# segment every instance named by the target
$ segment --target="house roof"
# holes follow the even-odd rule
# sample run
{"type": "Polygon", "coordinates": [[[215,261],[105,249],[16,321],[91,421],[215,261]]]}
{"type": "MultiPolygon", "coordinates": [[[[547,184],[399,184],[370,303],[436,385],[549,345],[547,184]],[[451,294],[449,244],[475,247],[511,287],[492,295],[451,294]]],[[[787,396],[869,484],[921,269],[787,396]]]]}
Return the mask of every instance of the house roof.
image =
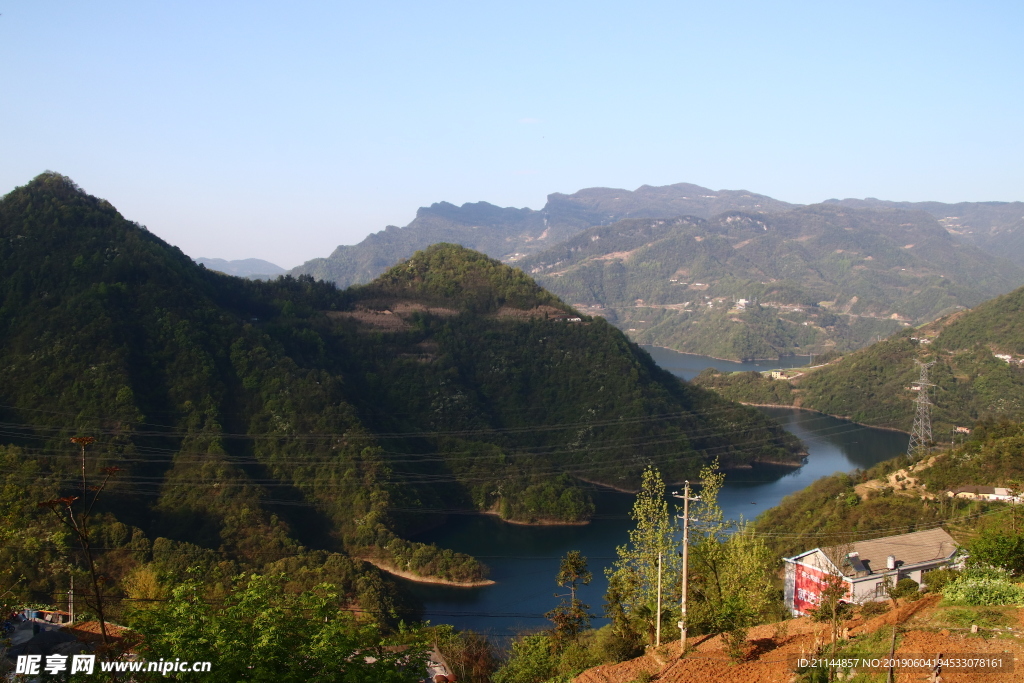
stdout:
{"type": "MultiPolygon", "coordinates": [[[[953,555],[958,546],[952,537],[943,529],[928,530],[852,543],[847,553],[858,553],[860,560],[871,573],[884,572],[887,566],[886,561],[889,555],[895,556],[898,565],[907,566],[938,560],[947,559],[953,555]]],[[[848,564],[841,569],[846,573],[853,573],[852,568],[848,564]]],[[[838,550],[842,548],[826,549],[827,556],[830,550],[838,550]]]]}
{"type": "Polygon", "coordinates": [[[867,572],[859,571],[855,562],[840,561],[840,569],[845,575],[855,577],[881,573],[887,570],[887,556],[894,555],[899,566],[904,567],[951,558],[958,546],[952,537],[942,529],[928,530],[856,542],[851,544],[811,550],[791,558],[793,562],[819,551],[831,562],[833,558],[845,558],[851,554],[856,553],[860,563],[867,572]]]}
{"type": "Polygon", "coordinates": [[[950,491],[955,495],[960,493],[983,494],[994,495],[996,492],[995,487],[991,486],[975,485],[970,485],[968,486],[962,486],[950,491]]]}

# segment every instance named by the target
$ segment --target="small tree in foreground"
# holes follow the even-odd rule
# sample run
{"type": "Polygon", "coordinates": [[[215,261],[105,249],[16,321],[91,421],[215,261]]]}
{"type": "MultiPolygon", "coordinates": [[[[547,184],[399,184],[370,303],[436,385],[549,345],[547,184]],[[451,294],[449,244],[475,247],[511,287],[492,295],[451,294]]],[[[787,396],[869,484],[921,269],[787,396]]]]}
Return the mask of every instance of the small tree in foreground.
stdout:
{"type": "MultiPolygon", "coordinates": [[[[346,683],[416,683],[424,678],[429,652],[425,634],[420,632],[385,638],[377,625],[359,623],[348,610],[339,607],[339,597],[331,584],[322,584],[298,595],[285,592],[285,576],[241,575],[221,604],[211,604],[203,599],[203,583],[193,580],[176,587],[167,603],[132,614],[132,626],[144,636],[139,651],[145,659],[209,661],[213,664],[209,673],[183,675],[208,683],[236,683],[240,681],[260,681],[285,683],[315,681],[346,683]]],[[[165,680],[158,674],[151,680],[165,680]]]]}
{"type": "Polygon", "coordinates": [[[580,633],[589,626],[590,621],[589,606],[578,599],[576,593],[579,585],[589,585],[593,577],[587,566],[587,559],[578,551],[572,550],[561,561],[559,572],[556,576],[556,582],[559,586],[570,589],[570,594],[555,597],[563,597],[562,603],[553,610],[546,613],[545,617],[553,622],[552,636],[555,648],[560,649],[567,643],[576,641],[580,633]]]}
{"type": "Polygon", "coordinates": [[[613,626],[623,638],[631,639],[638,635],[651,641],[660,615],[657,610],[659,577],[663,592],[662,607],[670,609],[678,600],[680,565],[672,519],[669,514],[664,483],[657,469],[649,467],[643,474],[641,487],[630,516],[637,524],[629,533],[629,544],[617,548],[618,558],[612,567],[605,570],[609,580],[609,589],[606,595],[606,612],[613,622],[613,626]]]}

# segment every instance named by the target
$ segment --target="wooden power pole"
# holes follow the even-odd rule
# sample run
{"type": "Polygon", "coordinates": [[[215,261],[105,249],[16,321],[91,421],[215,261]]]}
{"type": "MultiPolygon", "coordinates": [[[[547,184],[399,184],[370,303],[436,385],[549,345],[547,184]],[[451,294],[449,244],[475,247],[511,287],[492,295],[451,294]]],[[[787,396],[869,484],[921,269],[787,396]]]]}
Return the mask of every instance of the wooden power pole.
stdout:
{"type": "Polygon", "coordinates": [[[662,601],[662,552],[659,550],[658,561],[657,603],[656,634],[656,647],[660,647],[661,643],[662,601]]]}
{"type": "Polygon", "coordinates": [[[685,481],[683,496],[673,492],[674,497],[683,499],[683,537],[681,595],[681,617],[678,625],[681,634],[680,643],[680,657],[684,656],[686,649],[687,627],[687,603],[688,581],[688,537],[689,515],[689,503],[699,501],[700,497],[691,497],[689,481],[685,481]]]}

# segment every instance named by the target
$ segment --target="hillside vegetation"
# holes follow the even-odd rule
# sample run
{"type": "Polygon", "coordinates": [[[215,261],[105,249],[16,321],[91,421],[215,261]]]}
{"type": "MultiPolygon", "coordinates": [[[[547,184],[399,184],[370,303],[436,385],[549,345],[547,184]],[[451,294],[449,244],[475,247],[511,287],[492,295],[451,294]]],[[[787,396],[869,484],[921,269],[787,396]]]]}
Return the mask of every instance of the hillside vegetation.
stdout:
{"type": "Polygon", "coordinates": [[[298,583],[336,582],[349,600],[381,619],[396,618],[404,609],[400,594],[362,559],[391,570],[458,583],[481,582],[486,569],[471,557],[407,540],[418,529],[442,522],[449,511],[494,510],[510,520],[585,521],[594,507],[581,478],[629,488],[649,462],[678,477],[690,475],[712,457],[730,463],[797,460],[798,443],[763,415],[676,380],[603,320],[566,321],[574,311],[522,273],[460,246],[438,245],[399,265],[369,285],[344,291],[309,277],[250,282],[209,271],[58,174],[47,173],[0,199],[0,419],[5,425],[0,472],[1,561],[11,576],[29,576],[18,588],[42,596],[67,589],[60,568],[69,541],[40,503],[76,493],[81,488],[80,453],[68,440],[78,434],[97,438],[86,454],[87,476],[98,482],[105,467],[118,466],[96,509],[103,568],[116,592],[197,566],[211,583],[227,586],[237,571],[286,572],[298,583]]]}
{"type": "Polygon", "coordinates": [[[866,471],[838,474],[823,478],[801,491],[786,497],[781,503],[758,517],[754,527],[766,537],[776,553],[787,556],[821,546],[916,531],[942,524],[961,540],[970,539],[981,529],[1005,529],[1014,511],[1006,503],[974,501],[948,498],[944,491],[961,486],[984,485],[1012,487],[1019,490],[1024,472],[1024,426],[1017,422],[1001,421],[982,423],[965,443],[914,462],[902,457],[881,463],[866,471]]]}
{"type": "Polygon", "coordinates": [[[605,316],[639,342],[672,348],[681,351],[734,359],[775,358],[781,355],[854,350],[912,324],[919,324],[1015,288],[1024,282],[1024,270],[957,241],[933,218],[924,213],[891,209],[857,210],[817,204],[772,214],[731,212],[708,219],[630,220],[588,230],[549,250],[523,260],[520,265],[553,292],[585,311],[605,316]]]}
{"type": "Polygon", "coordinates": [[[900,202],[871,199],[851,199],[837,200],[833,199],[826,202],[853,208],[894,208],[924,211],[935,217],[958,241],[975,246],[993,255],[1010,260],[1024,267],[1024,202],[1001,202],[997,201],[977,202],[963,202],[952,204],[932,201],[918,202],[900,202]]]}
{"type": "Polygon", "coordinates": [[[524,268],[559,296],[585,312],[604,317],[639,342],[729,359],[775,358],[781,355],[852,351],[911,325],[920,324],[1024,285],[1023,212],[1020,203],[992,202],[949,204],[846,199],[803,207],[745,191],[712,190],[688,183],[636,189],[589,188],[572,194],[551,193],[543,209],[503,208],[482,201],[456,206],[442,201],[421,209],[405,228],[390,226],[355,245],[338,247],[328,258],[313,259],[290,272],[346,285],[368,282],[397,262],[436,242],[456,243],[524,268]]]}
{"type": "Polygon", "coordinates": [[[930,369],[933,432],[938,442],[949,441],[954,426],[970,426],[974,421],[987,417],[1024,420],[1024,287],[989,301],[968,312],[957,313],[913,330],[909,330],[788,381],[743,374],[727,375],[707,371],[693,382],[734,400],[802,406],[868,424],[908,430],[912,427],[916,394],[912,384],[920,375],[915,360],[936,363],[930,369]]]}
{"type": "Polygon", "coordinates": [[[440,202],[419,209],[414,220],[405,227],[389,226],[384,230],[370,235],[357,245],[340,245],[330,256],[311,260],[291,271],[292,275],[311,275],[320,280],[329,280],[343,287],[367,283],[399,261],[435,243],[456,243],[510,263],[560,243],[589,228],[633,217],[655,217],[689,215],[705,217],[731,210],[769,211],[790,208],[790,204],[744,191],[715,191],[692,184],[682,183],[663,187],[643,186],[634,191],[610,188],[588,188],[572,194],[552,193],[541,210],[499,207],[485,202],[468,203],[461,206],[440,202]]]}

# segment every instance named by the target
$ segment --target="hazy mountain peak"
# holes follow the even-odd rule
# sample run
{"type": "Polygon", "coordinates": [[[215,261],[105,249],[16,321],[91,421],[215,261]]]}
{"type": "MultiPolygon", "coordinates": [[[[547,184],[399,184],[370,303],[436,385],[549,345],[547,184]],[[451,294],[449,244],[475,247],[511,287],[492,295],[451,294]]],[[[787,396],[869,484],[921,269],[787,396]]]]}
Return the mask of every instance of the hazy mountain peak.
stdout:
{"type": "Polygon", "coordinates": [[[204,265],[206,268],[234,276],[265,279],[285,274],[286,270],[275,264],[261,259],[253,258],[234,260],[227,260],[219,258],[197,257],[194,262],[204,265]]]}

